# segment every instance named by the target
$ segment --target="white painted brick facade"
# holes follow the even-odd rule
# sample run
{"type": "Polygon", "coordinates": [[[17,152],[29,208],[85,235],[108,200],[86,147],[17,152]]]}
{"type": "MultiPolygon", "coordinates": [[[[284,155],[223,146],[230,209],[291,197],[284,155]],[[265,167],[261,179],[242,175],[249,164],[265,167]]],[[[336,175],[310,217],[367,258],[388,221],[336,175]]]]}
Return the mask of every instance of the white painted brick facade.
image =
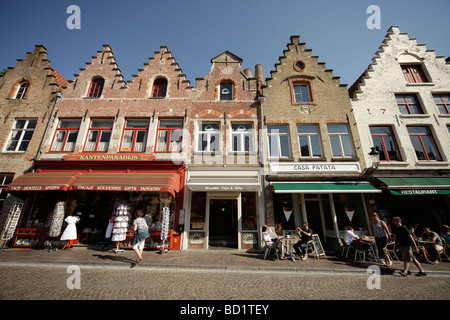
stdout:
{"type": "Polygon", "coordinates": [[[450,115],[441,115],[433,99],[433,94],[442,93],[450,94],[450,66],[442,56],[437,56],[433,50],[428,50],[424,44],[418,44],[416,39],[411,38],[405,33],[401,33],[398,27],[391,27],[388,31],[387,35],[368,68],[362,76],[349,90],[352,100],[352,105],[360,136],[362,149],[368,166],[372,165],[369,154],[370,148],[374,146],[369,127],[376,125],[390,125],[393,131],[402,157],[402,161],[381,162],[378,170],[394,170],[398,173],[402,170],[441,170],[450,169],[450,135],[448,129],[450,125],[450,115]],[[443,161],[418,161],[407,130],[409,125],[428,126],[432,132],[443,161]],[[422,106],[424,114],[416,115],[407,115],[401,114],[397,105],[395,96],[398,92],[403,94],[412,93],[416,94],[422,106]],[[428,83],[414,84],[407,83],[400,67],[400,63],[417,64],[421,65],[429,81],[428,83]]]}

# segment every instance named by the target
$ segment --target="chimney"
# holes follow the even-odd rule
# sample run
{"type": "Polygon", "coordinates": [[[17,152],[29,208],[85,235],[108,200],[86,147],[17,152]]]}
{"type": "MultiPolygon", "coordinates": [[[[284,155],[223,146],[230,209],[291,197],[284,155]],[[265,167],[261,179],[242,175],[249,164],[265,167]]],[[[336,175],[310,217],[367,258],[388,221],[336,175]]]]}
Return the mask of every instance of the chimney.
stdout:
{"type": "Polygon", "coordinates": [[[264,81],[263,68],[261,64],[257,64],[255,67],[255,75],[257,82],[257,91],[260,92],[261,90],[261,86],[264,85],[264,81]]]}
{"type": "Polygon", "coordinates": [[[251,78],[253,77],[251,69],[247,68],[249,69],[246,69],[243,71],[245,75],[247,78],[251,78]]]}

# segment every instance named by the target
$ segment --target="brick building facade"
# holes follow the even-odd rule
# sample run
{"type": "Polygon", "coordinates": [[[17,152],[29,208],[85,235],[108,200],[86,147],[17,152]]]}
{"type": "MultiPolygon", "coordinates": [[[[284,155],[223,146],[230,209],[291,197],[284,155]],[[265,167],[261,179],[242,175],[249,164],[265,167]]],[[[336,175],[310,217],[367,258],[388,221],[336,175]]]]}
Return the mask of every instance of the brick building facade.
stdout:
{"type": "Polygon", "coordinates": [[[259,103],[257,99],[258,82],[249,69],[241,70],[242,59],[226,51],[211,59],[212,66],[208,74],[203,78],[197,78],[189,113],[190,117],[187,127],[189,132],[191,153],[188,163],[186,209],[186,238],[184,242],[187,248],[207,248],[219,245],[229,246],[241,249],[251,249],[259,246],[259,235],[258,231],[263,214],[260,209],[262,204],[259,163],[259,142],[258,138],[259,124],[259,103]]]}
{"type": "MultiPolygon", "coordinates": [[[[386,36],[369,66],[355,83],[350,87],[349,92],[352,99],[352,105],[360,133],[362,150],[367,150],[373,147],[381,153],[376,171],[371,171],[370,179],[374,186],[383,190],[382,194],[367,198],[371,210],[380,212],[386,220],[393,216],[400,216],[404,218],[404,223],[411,225],[431,225],[434,231],[440,232],[442,225],[450,223],[450,204],[448,195],[450,191],[450,137],[449,133],[450,123],[450,66],[443,56],[437,56],[434,50],[430,50],[405,33],[401,33],[397,25],[388,29],[386,36]]],[[[369,165],[373,165],[368,155],[364,154],[369,165]]]]}
{"type": "Polygon", "coordinates": [[[18,59],[16,66],[8,69],[6,73],[0,78],[0,119],[1,123],[0,130],[0,224],[2,231],[14,202],[23,202],[18,198],[5,192],[6,188],[13,179],[33,170],[33,161],[37,155],[41,142],[42,137],[47,129],[47,124],[57,99],[57,95],[61,92],[62,88],[67,85],[67,81],[50,65],[45,47],[37,44],[33,52],[28,52],[24,59],[18,59]]]}
{"type": "Polygon", "coordinates": [[[367,229],[367,216],[361,193],[378,191],[365,182],[361,174],[365,167],[363,150],[360,146],[359,137],[346,87],[333,74],[300,40],[298,36],[292,36],[287,46],[263,88],[264,101],[262,105],[263,125],[265,132],[264,168],[266,176],[265,195],[267,225],[275,227],[277,233],[292,234],[295,228],[305,221],[309,223],[311,229],[330,247],[339,247],[338,238],[345,225],[356,225],[367,229]]]}
{"type": "MultiPolygon", "coordinates": [[[[167,228],[178,231],[179,212],[183,204],[185,163],[186,154],[182,144],[182,131],[184,127],[192,89],[168,48],[164,47],[151,58],[131,81],[125,82],[109,44],[103,47],[68,85],[57,105],[39,154],[35,162],[36,172],[14,181],[10,188],[19,191],[25,189],[34,190],[34,205],[27,207],[26,223],[21,223],[23,228],[48,228],[56,205],[62,203],[66,213],[80,216],[78,241],[89,243],[98,243],[105,240],[105,231],[111,217],[118,213],[118,208],[125,208],[130,224],[136,210],[141,210],[153,221],[148,223],[155,234],[146,243],[147,248],[161,246],[159,235],[165,211],[169,212],[167,228]]],[[[120,241],[120,246],[129,247],[134,236],[124,228],[114,225],[113,240],[115,233],[127,232],[120,241]]],[[[180,247],[179,235],[170,233],[165,247],[180,247]]],[[[41,246],[53,240],[41,235],[41,246]]]]}

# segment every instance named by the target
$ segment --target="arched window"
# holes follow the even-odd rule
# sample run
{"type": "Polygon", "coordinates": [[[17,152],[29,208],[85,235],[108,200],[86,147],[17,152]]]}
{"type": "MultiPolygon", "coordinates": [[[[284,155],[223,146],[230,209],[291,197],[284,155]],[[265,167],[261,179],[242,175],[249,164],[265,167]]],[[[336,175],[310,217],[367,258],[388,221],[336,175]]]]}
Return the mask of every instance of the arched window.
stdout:
{"type": "Polygon", "coordinates": [[[167,88],[167,80],[164,78],[159,78],[154,81],[152,91],[152,97],[155,98],[163,98],[166,96],[167,88]]]}
{"type": "Polygon", "coordinates": [[[22,99],[26,97],[27,96],[30,85],[29,81],[22,81],[16,93],[15,98],[16,99],[22,99]]]}
{"type": "Polygon", "coordinates": [[[234,87],[233,82],[227,80],[220,82],[219,95],[219,99],[222,100],[233,100],[234,94],[234,87]]]}
{"type": "Polygon", "coordinates": [[[100,77],[99,78],[95,78],[91,81],[87,96],[90,98],[97,98],[101,97],[104,85],[104,79],[100,77]]]}

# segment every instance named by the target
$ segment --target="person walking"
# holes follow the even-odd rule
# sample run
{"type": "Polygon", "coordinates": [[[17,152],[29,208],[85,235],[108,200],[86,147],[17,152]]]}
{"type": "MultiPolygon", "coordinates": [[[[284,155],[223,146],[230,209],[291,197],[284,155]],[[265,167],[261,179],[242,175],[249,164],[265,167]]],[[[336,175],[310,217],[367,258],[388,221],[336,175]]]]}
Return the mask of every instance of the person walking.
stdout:
{"type": "Polygon", "coordinates": [[[385,222],[381,220],[377,212],[373,212],[371,218],[369,226],[375,238],[375,242],[378,250],[378,256],[383,255],[384,261],[383,266],[391,266],[393,262],[391,260],[387,250],[388,239],[392,238],[391,237],[389,229],[385,222]]]}
{"type": "Polygon", "coordinates": [[[420,252],[417,245],[409,229],[402,225],[402,219],[398,217],[394,217],[392,221],[395,227],[392,229],[393,237],[399,244],[401,248],[402,257],[404,262],[404,270],[400,271],[400,275],[406,277],[408,274],[411,261],[415,264],[419,271],[415,276],[426,276],[425,272],[421,265],[414,256],[413,252],[413,248],[416,253],[420,252]]]}
{"type": "Polygon", "coordinates": [[[137,210],[135,214],[136,219],[133,222],[135,234],[132,245],[133,249],[136,253],[138,257],[136,261],[137,265],[138,264],[142,261],[142,257],[143,249],[145,244],[145,240],[149,237],[148,226],[143,216],[144,215],[142,211],[141,210],[137,210]]]}

